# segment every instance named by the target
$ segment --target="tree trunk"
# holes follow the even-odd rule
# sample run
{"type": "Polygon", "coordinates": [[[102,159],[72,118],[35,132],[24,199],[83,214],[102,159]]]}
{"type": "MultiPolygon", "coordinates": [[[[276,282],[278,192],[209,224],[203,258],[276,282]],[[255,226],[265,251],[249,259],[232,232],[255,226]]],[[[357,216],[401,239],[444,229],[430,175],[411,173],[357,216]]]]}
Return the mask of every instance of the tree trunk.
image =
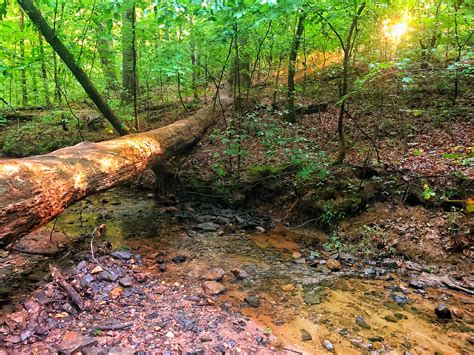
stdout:
{"type": "Polygon", "coordinates": [[[123,9],[122,18],[122,86],[124,90],[124,101],[128,103],[132,102],[135,93],[137,89],[137,78],[134,64],[135,60],[135,35],[134,31],[135,13],[135,6],[134,1],[129,1],[123,9]]]}
{"type": "Polygon", "coordinates": [[[106,83],[107,91],[112,92],[118,89],[118,83],[115,64],[115,55],[113,52],[112,34],[108,31],[104,25],[103,21],[99,19],[97,22],[97,49],[100,61],[104,75],[106,79],[106,83]]]}
{"type": "Polygon", "coordinates": [[[220,105],[210,104],[189,118],[178,121],[170,125],[154,130],[98,143],[83,142],[75,146],[64,148],[45,155],[21,159],[0,160],[0,246],[4,246],[51,220],[71,204],[90,195],[105,191],[127,181],[139,173],[181,152],[196,142],[214,122],[232,103],[228,89],[221,90],[220,105]]]}
{"type": "Polygon", "coordinates": [[[60,40],[55,32],[47,23],[38,9],[37,9],[32,0],[19,0],[19,4],[37,27],[45,38],[55,51],[61,58],[71,71],[100,111],[116,130],[119,134],[124,135],[128,133],[127,129],[123,126],[118,118],[101,96],[85,72],[76,62],[73,56],[60,40]]]}
{"type": "Polygon", "coordinates": [[[39,46],[40,51],[41,63],[41,68],[43,83],[43,90],[45,101],[46,106],[51,106],[51,103],[49,95],[48,82],[46,66],[46,62],[44,49],[43,42],[43,37],[39,31],[38,32],[39,46]]]}
{"type": "Polygon", "coordinates": [[[25,49],[24,36],[24,14],[22,10],[20,8],[20,25],[21,35],[22,37],[20,41],[20,53],[22,69],[21,70],[22,93],[22,106],[28,106],[27,82],[26,75],[25,49]]]}
{"type": "Polygon", "coordinates": [[[295,101],[295,84],[294,79],[296,71],[296,61],[299,47],[301,42],[301,38],[304,30],[304,21],[306,14],[302,11],[298,18],[298,22],[291,49],[290,54],[288,68],[288,101],[287,108],[288,112],[287,117],[287,121],[292,123],[296,122],[295,101]]]}

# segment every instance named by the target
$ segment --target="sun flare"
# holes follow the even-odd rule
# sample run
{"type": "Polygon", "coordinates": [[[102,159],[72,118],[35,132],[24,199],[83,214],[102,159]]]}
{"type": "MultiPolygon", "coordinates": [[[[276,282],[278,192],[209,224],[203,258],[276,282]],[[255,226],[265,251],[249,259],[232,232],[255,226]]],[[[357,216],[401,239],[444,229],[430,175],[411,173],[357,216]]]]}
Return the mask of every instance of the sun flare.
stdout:
{"type": "Polygon", "coordinates": [[[404,19],[399,22],[391,24],[391,20],[386,20],[383,27],[384,35],[388,38],[392,40],[392,41],[399,42],[402,36],[407,33],[409,28],[407,19],[404,19]]]}

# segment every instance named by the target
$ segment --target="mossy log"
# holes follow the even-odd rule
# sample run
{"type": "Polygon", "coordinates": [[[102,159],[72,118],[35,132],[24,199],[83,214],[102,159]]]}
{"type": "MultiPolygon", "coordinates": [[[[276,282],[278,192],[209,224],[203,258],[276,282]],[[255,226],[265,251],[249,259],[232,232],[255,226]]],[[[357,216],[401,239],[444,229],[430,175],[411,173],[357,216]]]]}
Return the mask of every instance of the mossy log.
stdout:
{"type": "Polygon", "coordinates": [[[96,143],[84,142],[71,147],[60,149],[48,154],[19,159],[0,160],[0,246],[4,246],[51,220],[71,204],[86,197],[109,189],[125,182],[147,169],[183,151],[195,143],[215,121],[232,103],[230,96],[221,94],[221,103],[212,104],[202,109],[192,116],[161,128],[147,132],[125,136],[113,140],[96,143]]]}

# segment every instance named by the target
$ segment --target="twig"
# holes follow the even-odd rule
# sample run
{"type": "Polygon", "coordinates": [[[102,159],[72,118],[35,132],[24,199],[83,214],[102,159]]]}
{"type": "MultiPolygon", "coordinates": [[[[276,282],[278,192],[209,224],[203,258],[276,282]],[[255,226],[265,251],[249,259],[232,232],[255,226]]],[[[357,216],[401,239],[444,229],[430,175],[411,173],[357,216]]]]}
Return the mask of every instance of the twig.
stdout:
{"type": "Polygon", "coordinates": [[[315,218],[311,219],[295,227],[288,228],[290,229],[291,229],[291,230],[300,228],[309,223],[314,221],[318,220],[318,218],[315,218]]]}
{"type": "Polygon", "coordinates": [[[84,311],[84,307],[81,296],[79,294],[71,285],[69,285],[62,274],[61,273],[58,268],[51,264],[50,263],[49,268],[51,273],[54,280],[58,285],[62,287],[80,311],[84,311]]]}
{"type": "Polygon", "coordinates": [[[471,295],[474,295],[474,291],[471,290],[455,284],[447,281],[442,281],[442,284],[451,289],[467,293],[471,295]]]}
{"type": "Polygon", "coordinates": [[[304,353],[302,352],[291,349],[287,348],[280,348],[283,350],[288,351],[293,353],[302,355],[304,353]]]}
{"type": "Polygon", "coordinates": [[[97,330],[104,331],[110,331],[121,330],[127,328],[131,328],[129,327],[133,326],[133,322],[127,322],[123,323],[114,324],[106,325],[101,325],[95,326],[91,328],[91,331],[97,330]]]}

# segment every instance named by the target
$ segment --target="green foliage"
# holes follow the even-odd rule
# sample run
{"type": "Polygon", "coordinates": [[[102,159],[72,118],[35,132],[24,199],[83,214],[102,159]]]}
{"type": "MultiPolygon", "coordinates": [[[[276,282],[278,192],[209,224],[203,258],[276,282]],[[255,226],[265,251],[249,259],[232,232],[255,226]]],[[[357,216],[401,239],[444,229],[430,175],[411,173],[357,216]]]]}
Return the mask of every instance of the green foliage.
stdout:
{"type": "Polygon", "coordinates": [[[428,184],[424,184],[422,194],[423,198],[428,201],[429,200],[436,195],[434,191],[432,191],[432,190],[428,184]]]}

